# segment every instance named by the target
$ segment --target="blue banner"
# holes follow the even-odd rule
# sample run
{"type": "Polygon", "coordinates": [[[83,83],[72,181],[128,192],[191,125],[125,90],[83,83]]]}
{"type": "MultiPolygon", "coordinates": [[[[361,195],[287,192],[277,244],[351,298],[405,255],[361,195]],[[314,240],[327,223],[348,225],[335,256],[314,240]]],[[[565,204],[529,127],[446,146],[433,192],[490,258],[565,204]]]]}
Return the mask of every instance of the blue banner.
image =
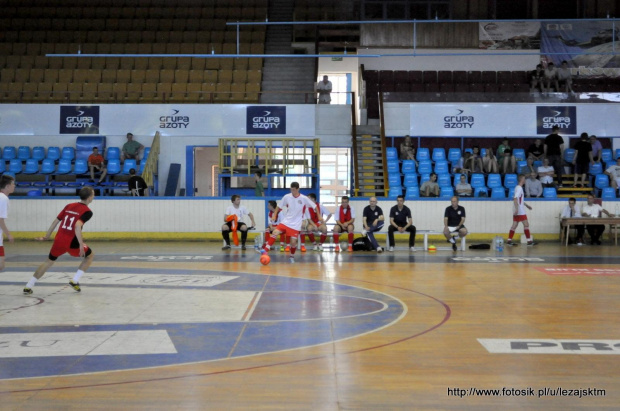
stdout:
{"type": "Polygon", "coordinates": [[[99,106],[60,106],[60,134],[99,134],[99,106]]]}
{"type": "Polygon", "coordinates": [[[246,129],[246,134],[286,134],[286,106],[247,106],[246,129]]]}
{"type": "Polygon", "coordinates": [[[557,126],[563,134],[573,135],[577,135],[577,125],[576,106],[536,106],[537,120],[537,134],[547,135],[551,133],[553,127],[557,126]]]}

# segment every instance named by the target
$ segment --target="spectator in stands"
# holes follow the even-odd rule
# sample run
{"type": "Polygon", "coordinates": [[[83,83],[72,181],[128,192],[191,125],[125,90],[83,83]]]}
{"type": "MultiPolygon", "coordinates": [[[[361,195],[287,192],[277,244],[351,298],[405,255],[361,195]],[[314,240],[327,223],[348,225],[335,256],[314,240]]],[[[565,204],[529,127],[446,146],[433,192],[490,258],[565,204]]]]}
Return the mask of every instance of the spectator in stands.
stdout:
{"type": "Polygon", "coordinates": [[[524,174],[527,179],[528,175],[532,174],[535,179],[537,175],[536,167],[533,165],[534,161],[532,157],[528,157],[526,161],[526,164],[520,167],[518,171],[518,174],[524,174]]]}
{"type": "Polygon", "coordinates": [[[469,170],[473,173],[483,173],[483,164],[482,159],[480,153],[480,149],[477,145],[472,148],[472,153],[470,157],[465,161],[464,168],[469,170]]]}
{"type": "Polygon", "coordinates": [[[544,93],[543,77],[544,79],[544,72],[542,64],[537,64],[536,69],[532,71],[530,78],[531,91],[533,91],[538,87],[542,93],[543,91],[544,93]]]}
{"type": "Polygon", "coordinates": [[[331,100],[332,83],[328,79],[328,75],[323,75],[323,81],[317,83],[316,89],[318,93],[318,104],[330,104],[331,100]]]}
{"type": "Polygon", "coordinates": [[[536,168],[533,164],[533,157],[528,157],[526,165],[518,172],[526,176],[524,188],[526,197],[541,197],[543,193],[543,187],[541,182],[537,178],[538,174],[536,168]]]}
{"type": "Polygon", "coordinates": [[[430,180],[425,181],[420,188],[420,195],[423,197],[438,197],[440,192],[439,186],[437,182],[437,173],[430,173],[430,180]]]}
{"type": "Polygon", "coordinates": [[[138,162],[141,158],[141,152],[144,148],[144,146],[138,142],[133,139],[133,133],[127,133],[126,137],[128,141],[122,146],[121,161],[123,162],[127,159],[134,159],[138,162]]]}
{"type": "Polygon", "coordinates": [[[502,143],[498,148],[497,153],[496,155],[498,159],[502,159],[503,158],[503,154],[506,149],[511,149],[511,148],[509,144],[509,140],[506,136],[502,141],[502,143]]]}
{"type": "Polygon", "coordinates": [[[544,147],[541,139],[536,139],[534,143],[530,145],[527,151],[527,156],[529,157],[533,157],[534,161],[541,161],[544,157],[544,147]]]}
{"type": "Polygon", "coordinates": [[[464,196],[468,196],[468,197],[473,195],[473,190],[470,184],[468,183],[467,178],[465,174],[461,174],[459,183],[455,186],[455,191],[457,195],[462,197],[464,196]]]}
{"type": "Polygon", "coordinates": [[[416,161],[416,166],[417,168],[416,154],[416,150],[413,146],[411,138],[409,135],[406,135],[403,141],[400,146],[400,160],[412,160],[416,161]]]}
{"type": "Polygon", "coordinates": [[[553,63],[549,62],[544,72],[544,76],[545,88],[547,92],[551,92],[551,85],[553,85],[556,92],[559,91],[558,76],[558,72],[553,63]]]}
{"type": "Polygon", "coordinates": [[[564,140],[559,134],[559,127],[555,125],[552,129],[552,133],[545,138],[544,145],[545,157],[549,160],[549,164],[554,168],[558,184],[558,187],[562,187],[562,173],[563,169],[562,158],[562,154],[564,151],[564,140]]]}
{"type": "MultiPolygon", "coordinates": [[[[576,206],[576,199],[572,197],[568,201],[568,205],[564,208],[561,214],[561,218],[582,218],[581,211],[576,206]]],[[[576,242],[578,246],[583,245],[583,236],[585,229],[585,225],[574,225],[577,231],[577,237],[576,242]]],[[[570,245],[570,239],[569,242],[570,245]]]]}
{"type": "Polygon", "coordinates": [[[262,176],[262,172],[257,170],[254,174],[255,180],[255,196],[258,197],[264,197],[264,188],[263,184],[261,180],[262,176]]]}
{"type": "Polygon", "coordinates": [[[100,183],[103,181],[107,173],[107,170],[104,163],[104,159],[102,155],[98,151],[98,147],[93,147],[92,154],[88,156],[87,163],[89,168],[90,174],[90,181],[93,182],[95,181],[95,172],[101,173],[100,177],[98,181],[100,183]]]}
{"type": "Polygon", "coordinates": [[[542,167],[541,165],[537,170],[539,178],[544,188],[550,187],[554,188],[556,187],[553,181],[554,170],[552,166],[550,166],[548,158],[544,158],[542,167]]]}
{"type": "MultiPolygon", "coordinates": [[[[601,217],[602,214],[606,214],[608,217],[612,217],[612,215],[600,205],[594,202],[594,196],[588,193],[587,204],[583,205],[581,212],[582,216],[588,218],[586,217],[596,218],[601,217]]],[[[592,224],[585,226],[591,239],[591,245],[601,245],[600,237],[601,237],[605,229],[605,225],[601,224],[592,224]]]]}
{"type": "Polygon", "coordinates": [[[586,187],[586,176],[589,170],[589,164],[594,164],[592,153],[592,147],[588,139],[588,134],[584,132],[581,135],[580,141],[577,142],[574,148],[575,152],[572,163],[574,166],[574,180],[573,187],[586,187]],[[578,178],[581,173],[581,184],[577,185],[578,178]]]}
{"type": "Polygon", "coordinates": [[[609,167],[605,170],[605,174],[609,176],[610,180],[610,183],[613,188],[617,190],[619,188],[620,184],[620,158],[619,156],[616,160],[616,164],[609,167]]]}
{"type": "Polygon", "coordinates": [[[590,143],[592,147],[592,156],[594,161],[596,162],[600,162],[601,160],[601,152],[603,148],[600,142],[595,135],[591,135],[590,138],[590,143]]]}
{"type": "Polygon", "coordinates": [[[133,196],[148,196],[148,186],[145,181],[141,176],[137,176],[135,168],[131,168],[129,172],[130,176],[128,182],[128,186],[133,196]]]}
{"type": "Polygon", "coordinates": [[[465,164],[469,163],[468,162],[471,157],[471,153],[466,151],[467,152],[464,152],[462,157],[453,166],[453,173],[457,173],[468,174],[468,176],[471,172],[471,170],[466,168],[465,164]]]}
{"type": "Polygon", "coordinates": [[[565,93],[573,93],[572,84],[572,74],[567,62],[562,60],[561,67],[557,69],[557,74],[558,82],[559,86],[563,86],[565,93]]]}
{"type": "Polygon", "coordinates": [[[486,151],[485,156],[482,158],[484,170],[487,173],[499,173],[499,165],[496,157],[492,148],[490,146],[486,151]]]}
{"type": "Polygon", "coordinates": [[[416,228],[413,224],[411,211],[408,207],[404,205],[404,196],[400,195],[397,198],[397,204],[391,208],[389,217],[390,219],[390,224],[388,228],[388,242],[389,246],[388,251],[393,252],[395,243],[394,236],[394,232],[398,231],[399,233],[410,232],[409,241],[409,246],[411,251],[415,251],[415,242],[416,228]]]}
{"type": "Polygon", "coordinates": [[[512,174],[516,173],[516,158],[512,155],[512,151],[509,147],[503,151],[503,155],[500,160],[499,166],[499,170],[500,174],[512,174]]]}

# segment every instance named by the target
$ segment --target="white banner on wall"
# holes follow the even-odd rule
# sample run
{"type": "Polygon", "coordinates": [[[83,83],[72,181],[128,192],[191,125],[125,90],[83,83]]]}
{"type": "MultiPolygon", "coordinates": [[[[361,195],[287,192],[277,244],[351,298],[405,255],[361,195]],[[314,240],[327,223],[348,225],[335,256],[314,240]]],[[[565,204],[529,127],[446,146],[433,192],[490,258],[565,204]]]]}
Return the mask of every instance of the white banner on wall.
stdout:
{"type": "MultiPolygon", "coordinates": [[[[118,105],[110,104],[88,106],[44,104],[0,104],[0,135],[11,135],[50,136],[71,134],[67,130],[67,113],[61,114],[61,107],[71,112],[71,119],[80,119],[89,113],[98,110],[98,126],[92,125],[76,129],[76,135],[90,134],[111,135],[125,135],[129,129],[136,135],[151,135],[157,130],[164,136],[212,136],[217,137],[234,136],[238,137],[255,134],[247,134],[247,125],[248,107],[260,110],[261,105],[193,105],[187,104],[165,105],[143,104],[118,105]]],[[[287,125],[284,133],[274,131],[273,136],[315,137],[315,129],[316,105],[283,105],[275,107],[285,114],[280,121],[287,125]]],[[[261,137],[270,137],[271,133],[261,133],[261,137]]],[[[264,107],[273,109],[273,105],[264,107]]]]}
{"type": "Polygon", "coordinates": [[[483,137],[512,136],[546,136],[556,124],[563,135],[579,135],[582,131],[602,137],[615,137],[620,136],[620,105],[614,104],[475,104],[454,103],[446,104],[410,103],[410,135],[415,136],[483,137]]]}

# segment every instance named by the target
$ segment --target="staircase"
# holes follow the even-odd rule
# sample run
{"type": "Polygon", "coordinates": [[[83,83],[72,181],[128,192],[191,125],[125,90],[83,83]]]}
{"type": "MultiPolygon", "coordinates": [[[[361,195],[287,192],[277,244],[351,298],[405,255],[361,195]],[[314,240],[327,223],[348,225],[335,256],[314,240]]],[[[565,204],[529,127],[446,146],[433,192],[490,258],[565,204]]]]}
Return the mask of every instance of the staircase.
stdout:
{"type": "MultiPolygon", "coordinates": [[[[315,97],[313,93],[306,94],[300,93],[276,94],[268,92],[313,92],[316,79],[316,58],[265,58],[261,88],[262,93],[260,102],[264,104],[294,104],[315,103],[315,97]]],[[[293,54],[292,43],[293,27],[285,25],[267,25],[265,48],[265,54],[293,54]]],[[[269,10],[268,14],[270,22],[293,21],[293,2],[286,0],[269,0],[269,10]]]]}
{"type": "Polygon", "coordinates": [[[386,180],[384,172],[383,155],[383,149],[380,135],[364,134],[357,136],[357,151],[355,154],[357,157],[358,178],[359,180],[357,196],[364,197],[378,196],[382,197],[386,195],[386,180]]]}

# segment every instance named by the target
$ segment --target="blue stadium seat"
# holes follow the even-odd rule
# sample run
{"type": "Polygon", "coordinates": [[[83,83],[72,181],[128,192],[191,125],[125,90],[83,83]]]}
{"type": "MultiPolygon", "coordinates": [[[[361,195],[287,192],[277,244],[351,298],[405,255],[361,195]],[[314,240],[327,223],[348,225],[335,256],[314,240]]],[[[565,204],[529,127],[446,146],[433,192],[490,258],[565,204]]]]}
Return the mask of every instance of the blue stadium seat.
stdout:
{"type": "Polygon", "coordinates": [[[448,161],[451,163],[455,163],[459,161],[462,155],[461,154],[461,150],[458,148],[449,148],[448,153],[448,161]]]}
{"type": "Polygon", "coordinates": [[[513,199],[514,197],[514,193],[516,185],[508,189],[508,198],[513,199]]]}
{"type": "Polygon", "coordinates": [[[611,149],[602,149],[601,152],[601,160],[605,163],[614,161],[612,151],[611,149]]]}
{"type": "Polygon", "coordinates": [[[430,153],[428,148],[419,148],[416,155],[416,160],[417,158],[418,162],[425,161],[429,161],[431,160],[430,153]]]}
{"type": "Polygon", "coordinates": [[[517,161],[516,164],[517,168],[517,172],[520,174],[522,174],[522,169],[527,166],[527,161],[521,160],[522,161],[517,161]]]}
{"type": "Polygon", "coordinates": [[[429,180],[430,180],[430,173],[426,174],[422,174],[420,177],[420,185],[429,180]]]}
{"type": "Polygon", "coordinates": [[[27,196],[33,197],[34,196],[36,197],[43,196],[43,192],[42,191],[37,189],[38,190],[31,190],[27,192],[27,196]]]}
{"type": "Polygon", "coordinates": [[[485,187],[475,187],[477,188],[473,188],[474,193],[474,197],[487,197],[488,195],[488,189],[485,187]]]}
{"type": "Polygon", "coordinates": [[[146,162],[150,153],[151,147],[145,147],[144,149],[142,161],[146,162]]]}
{"type": "Polygon", "coordinates": [[[620,157],[620,149],[616,149],[614,157],[616,159],[620,157]]]}
{"type": "Polygon", "coordinates": [[[89,173],[87,160],[81,159],[76,159],[74,165],[73,174],[79,175],[80,174],[85,174],[89,173]]]}
{"type": "Polygon", "coordinates": [[[15,178],[15,173],[8,171],[6,171],[2,174],[11,176],[15,178]]]}
{"type": "Polygon", "coordinates": [[[424,161],[420,161],[418,165],[418,173],[421,174],[430,174],[432,171],[432,166],[430,160],[426,160],[424,161]]]}
{"type": "Polygon", "coordinates": [[[438,184],[443,191],[444,186],[445,187],[452,187],[451,182],[451,176],[448,174],[439,174],[438,177],[438,181],[437,179],[438,184]]]}
{"type": "Polygon", "coordinates": [[[121,171],[120,159],[110,159],[112,160],[108,160],[107,169],[107,173],[108,175],[112,175],[119,174],[121,171]]]}
{"type": "Polygon", "coordinates": [[[17,158],[22,161],[25,161],[31,157],[31,151],[29,146],[20,146],[18,149],[17,154],[17,158]]]}
{"type": "Polygon", "coordinates": [[[26,174],[37,174],[39,171],[39,165],[38,161],[32,158],[30,158],[26,160],[25,168],[23,172],[26,174]]]}
{"type": "Polygon", "coordinates": [[[543,166],[543,161],[537,160],[533,162],[533,166],[537,169],[539,167],[543,166]]]}
{"type": "Polygon", "coordinates": [[[557,192],[555,188],[551,187],[547,187],[543,189],[543,197],[546,198],[557,198],[557,192]]]}
{"type": "MultiPolygon", "coordinates": [[[[390,147],[386,148],[386,157],[389,161],[389,159],[393,159],[398,160],[398,156],[397,149],[393,147],[390,147]]],[[[146,158],[147,154],[145,148],[145,153],[144,157],[146,158]]],[[[150,146],[148,149],[149,149],[150,152],[150,146]]]]}
{"type": "Polygon", "coordinates": [[[446,156],[445,149],[443,148],[434,148],[432,154],[432,159],[434,162],[441,161],[446,161],[446,156]]]}
{"type": "Polygon", "coordinates": [[[493,187],[491,193],[491,198],[506,198],[506,196],[505,189],[502,187],[493,187]]]}
{"type": "Polygon", "coordinates": [[[120,149],[117,147],[109,147],[107,151],[107,160],[121,159],[120,158],[120,149]]]}
{"type": "Polygon", "coordinates": [[[454,197],[454,191],[453,187],[449,186],[440,186],[440,198],[451,198],[453,195],[454,197]]]}
{"type": "Polygon", "coordinates": [[[501,175],[493,173],[494,174],[489,174],[487,178],[487,186],[491,189],[499,188],[501,187],[503,191],[503,187],[501,179],[501,175]]]}
{"type": "Polygon", "coordinates": [[[60,159],[60,148],[55,146],[51,147],[49,147],[47,153],[47,158],[52,160],[56,161],[60,159]]]}
{"type": "MultiPolygon", "coordinates": [[[[454,186],[458,185],[460,183],[460,179],[462,174],[460,173],[456,173],[455,175],[454,173],[453,184],[454,186]]],[[[465,176],[467,177],[467,175],[465,176]]],[[[467,178],[465,179],[467,180],[467,178]]]]}
{"type": "Polygon", "coordinates": [[[419,189],[418,187],[407,187],[406,189],[405,200],[409,200],[418,199],[420,198],[419,189]]]}
{"type": "Polygon", "coordinates": [[[594,185],[596,188],[603,189],[610,186],[610,184],[609,180],[608,175],[600,173],[602,174],[597,174],[595,177],[594,185]]]}
{"type": "Polygon", "coordinates": [[[405,175],[411,174],[416,175],[416,168],[415,161],[411,160],[404,160],[402,163],[401,172],[405,175]]]}
{"type": "Polygon", "coordinates": [[[448,162],[444,160],[440,161],[436,161],[434,168],[434,172],[439,175],[440,174],[449,174],[450,170],[448,162]]]}
{"type": "Polygon", "coordinates": [[[9,167],[8,171],[15,174],[18,174],[22,172],[22,161],[16,158],[10,160],[9,167]]]}
{"type": "Polygon", "coordinates": [[[405,174],[404,181],[404,186],[407,187],[416,187],[418,186],[418,182],[417,175],[411,174],[405,174]]]}
{"type": "Polygon", "coordinates": [[[599,162],[597,162],[592,165],[590,165],[589,170],[589,174],[591,175],[595,175],[602,174],[603,172],[603,167],[601,163],[599,162]]]}
{"type": "Polygon", "coordinates": [[[526,159],[525,154],[525,149],[515,148],[512,153],[517,161],[524,160],[526,159]]]}
{"type": "Polygon", "coordinates": [[[140,169],[138,173],[141,176],[143,173],[145,168],[146,162],[147,161],[141,161],[140,165],[140,169]]]}
{"type": "Polygon", "coordinates": [[[3,159],[1,162],[0,160],[0,173],[4,173],[6,169],[6,163],[3,159]]]}
{"type": "Polygon", "coordinates": [[[515,187],[518,183],[518,178],[517,174],[506,174],[504,177],[504,187],[510,190],[510,189],[514,189],[515,187]]]}
{"type": "Polygon", "coordinates": [[[50,159],[44,159],[42,163],[42,165],[40,173],[43,174],[54,174],[55,172],[55,164],[54,160],[50,159]]]}
{"type": "Polygon", "coordinates": [[[390,187],[388,194],[388,198],[392,199],[396,199],[398,197],[396,196],[402,195],[402,187],[390,187]]]}
{"type": "Polygon", "coordinates": [[[9,147],[4,147],[4,149],[2,153],[2,159],[6,161],[9,161],[16,158],[17,157],[17,153],[15,147],[7,146],[9,147]]]}
{"type": "Polygon", "coordinates": [[[606,200],[616,200],[616,191],[617,190],[612,187],[606,187],[602,189],[602,192],[601,199],[606,200]]]}
{"type": "Polygon", "coordinates": [[[60,159],[59,162],[58,168],[56,172],[56,174],[68,174],[72,173],[72,169],[71,160],[65,159],[60,159]]]}
{"type": "Polygon", "coordinates": [[[473,154],[473,149],[471,148],[467,148],[463,151],[473,154]]]}
{"type": "Polygon", "coordinates": [[[480,151],[480,155],[481,157],[485,157],[486,155],[487,148],[481,148],[480,151]]]}
{"type": "Polygon", "coordinates": [[[563,159],[568,163],[572,163],[575,154],[575,150],[570,148],[566,148],[568,149],[565,149],[563,159]]]}
{"type": "Polygon", "coordinates": [[[61,159],[68,159],[72,161],[75,159],[75,149],[72,147],[63,147],[62,150],[61,155],[61,159]]]}
{"type": "Polygon", "coordinates": [[[388,175],[398,175],[400,174],[398,162],[397,161],[389,160],[388,159],[387,167],[388,175]]]}
{"type": "Polygon", "coordinates": [[[401,179],[400,175],[389,175],[388,177],[388,181],[389,187],[400,187],[401,185],[401,179]]]}
{"type": "Polygon", "coordinates": [[[474,173],[471,178],[471,182],[470,183],[472,187],[486,187],[484,176],[484,174],[478,173],[474,173]]]}
{"type": "Polygon", "coordinates": [[[33,148],[31,157],[39,162],[43,161],[45,158],[45,148],[40,146],[38,146],[33,148]]]}

